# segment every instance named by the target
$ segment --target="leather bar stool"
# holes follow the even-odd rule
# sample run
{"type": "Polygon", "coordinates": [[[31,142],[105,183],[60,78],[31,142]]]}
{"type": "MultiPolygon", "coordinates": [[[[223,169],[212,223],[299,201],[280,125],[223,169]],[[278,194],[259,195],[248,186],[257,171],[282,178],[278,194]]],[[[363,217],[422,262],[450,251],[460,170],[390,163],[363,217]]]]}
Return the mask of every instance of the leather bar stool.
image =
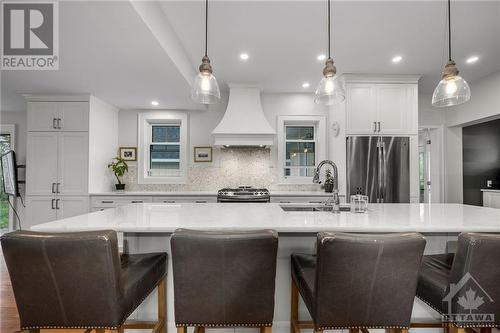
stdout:
{"type": "Polygon", "coordinates": [[[410,325],[410,320],[417,284],[418,273],[426,241],[419,233],[405,233],[381,235],[334,233],[318,233],[316,255],[300,254],[292,254],[291,323],[291,333],[299,333],[301,328],[313,328],[315,332],[334,329],[348,329],[352,332],[365,331],[370,328],[384,328],[393,331],[407,331],[410,325]],[[312,318],[312,322],[298,321],[298,296],[299,292],[312,318]]]}
{"type": "Polygon", "coordinates": [[[50,234],[26,231],[18,231],[6,234],[0,239],[11,281],[20,318],[21,330],[38,333],[41,329],[63,329],[78,328],[102,332],[106,329],[122,332],[129,328],[153,328],[155,332],[166,333],[166,289],[165,282],[167,259],[166,253],[119,255],[116,232],[108,230],[102,231],[50,234]],[[158,322],[123,324],[127,318],[157,286],[158,288],[158,322]]]}
{"type": "MultiPolygon", "coordinates": [[[[423,257],[418,283],[417,297],[429,305],[443,316],[446,331],[455,331],[464,332],[466,328],[481,328],[481,332],[490,332],[492,327],[500,327],[500,235],[495,234],[463,233],[459,235],[456,254],[451,253],[447,254],[427,255],[423,257]]],[[[441,326],[441,324],[433,325],[429,323],[424,325],[415,324],[411,326],[418,327],[441,326]]]]}
{"type": "Polygon", "coordinates": [[[172,235],[171,242],[173,270],[175,320],[178,333],[187,333],[187,327],[194,326],[196,331],[203,332],[205,328],[224,327],[259,327],[262,333],[270,333],[273,320],[278,235],[275,231],[267,230],[240,232],[210,232],[179,229],[172,235]]]}

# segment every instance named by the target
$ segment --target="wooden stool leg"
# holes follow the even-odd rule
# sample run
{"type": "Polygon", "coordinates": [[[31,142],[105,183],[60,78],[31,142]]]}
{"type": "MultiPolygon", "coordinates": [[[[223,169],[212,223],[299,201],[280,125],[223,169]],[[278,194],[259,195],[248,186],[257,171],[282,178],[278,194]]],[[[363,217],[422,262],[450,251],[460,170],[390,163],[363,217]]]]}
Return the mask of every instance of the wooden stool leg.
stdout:
{"type": "Polygon", "coordinates": [[[187,333],[187,327],[185,326],[180,326],[182,327],[177,327],[177,333],[187,333]]]}
{"type": "Polygon", "coordinates": [[[349,333],[359,333],[359,329],[357,328],[351,328],[350,330],[349,328],[349,333]]]}
{"type": "Polygon", "coordinates": [[[194,333],[205,333],[205,327],[201,326],[196,326],[194,329],[194,333]]]}
{"type": "Polygon", "coordinates": [[[260,327],[260,333],[272,333],[272,327],[260,327]]]}
{"type": "Polygon", "coordinates": [[[492,328],[490,327],[483,327],[481,328],[480,329],[480,333],[490,333],[492,332],[492,328]]]}
{"type": "Polygon", "coordinates": [[[166,287],[166,278],[163,278],[158,285],[158,321],[160,325],[160,328],[159,333],[167,333],[167,322],[166,299],[167,294],[166,287]]]}
{"type": "Polygon", "coordinates": [[[298,320],[298,289],[296,284],[293,278],[291,280],[291,304],[290,325],[290,333],[299,333],[300,330],[299,330],[297,326],[298,320]]]}
{"type": "Polygon", "coordinates": [[[323,333],[323,330],[319,329],[314,329],[314,333],[323,333]]]}

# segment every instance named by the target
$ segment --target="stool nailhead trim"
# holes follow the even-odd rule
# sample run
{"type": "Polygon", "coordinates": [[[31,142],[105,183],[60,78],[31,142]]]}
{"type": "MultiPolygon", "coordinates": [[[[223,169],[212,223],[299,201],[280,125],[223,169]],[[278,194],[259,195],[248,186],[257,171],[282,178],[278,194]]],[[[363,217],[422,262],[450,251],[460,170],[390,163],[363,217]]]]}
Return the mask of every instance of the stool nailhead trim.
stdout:
{"type": "Polygon", "coordinates": [[[176,327],[191,327],[195,326],[212,327],[272,327],[272,323],[268,323],[264,324],[260,323],[256,323],[236,324],[216,324],[196,323],[197,324],[192,323],[184,324],[176,323],[176,327]]]}

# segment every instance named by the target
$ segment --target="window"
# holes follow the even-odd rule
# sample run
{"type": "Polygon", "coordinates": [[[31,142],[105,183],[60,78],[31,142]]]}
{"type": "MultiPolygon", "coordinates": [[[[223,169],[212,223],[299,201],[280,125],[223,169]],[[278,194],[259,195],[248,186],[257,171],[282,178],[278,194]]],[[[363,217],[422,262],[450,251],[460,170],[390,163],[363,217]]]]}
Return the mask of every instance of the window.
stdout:
{"type": "Polygon", "coordinates": [[[286,142],[285,153],[285,158],[284,175],[287,177],[291,176],[298,177],[312,177],[314,173],[314,168],[316,164],[315,157],[316,139],[314,126],[285,125],[285,138],[286,142]]]}
{"type": "Polygon", "coordinates": [[[326,157],[327,146],[326,141],[326,116],[312,116],[279,116],[277,125],[278,133],[278,167],[280,171],[280,183],[310,184],[314,175],[315,166],[326,157]]]}
{"type": "Polygon", "coordinates": [[[138,179],[138,183],[143,184],[172,184],[185,183],[186,179],[187,159],[186,155],[187,151],[187,114],[178,112],[144,113],[139,114],[139,130],[138,179]]]}
{"type": "Polygon", "coordinates": [[[152,176],[156,175],[159,176],[176,176],[179,174],[180,166],[180,155],[181,151],[180,136],[180,125],[158,125],[152,124],[151,134],[151,142],[149,146],[150,153],[149,156],[149,175],[152,176]]]}

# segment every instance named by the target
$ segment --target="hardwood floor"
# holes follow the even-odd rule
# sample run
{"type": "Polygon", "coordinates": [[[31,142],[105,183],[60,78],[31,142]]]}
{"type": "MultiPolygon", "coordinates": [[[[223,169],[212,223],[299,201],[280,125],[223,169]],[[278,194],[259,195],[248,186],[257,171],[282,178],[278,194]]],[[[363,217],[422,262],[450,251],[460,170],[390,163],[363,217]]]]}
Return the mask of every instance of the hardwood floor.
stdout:
{"type": "MultiPolygon", "coordinates": [[[[19,323],[19,318],[13,293],[10,280],[3,256],[2,251],[0,246],[0,333],[8,333],[19,332],[20,328],[19,323]]],[[[71,333],[84,332],[84,330],[42,330],[41,333],[71,333]]]]}

